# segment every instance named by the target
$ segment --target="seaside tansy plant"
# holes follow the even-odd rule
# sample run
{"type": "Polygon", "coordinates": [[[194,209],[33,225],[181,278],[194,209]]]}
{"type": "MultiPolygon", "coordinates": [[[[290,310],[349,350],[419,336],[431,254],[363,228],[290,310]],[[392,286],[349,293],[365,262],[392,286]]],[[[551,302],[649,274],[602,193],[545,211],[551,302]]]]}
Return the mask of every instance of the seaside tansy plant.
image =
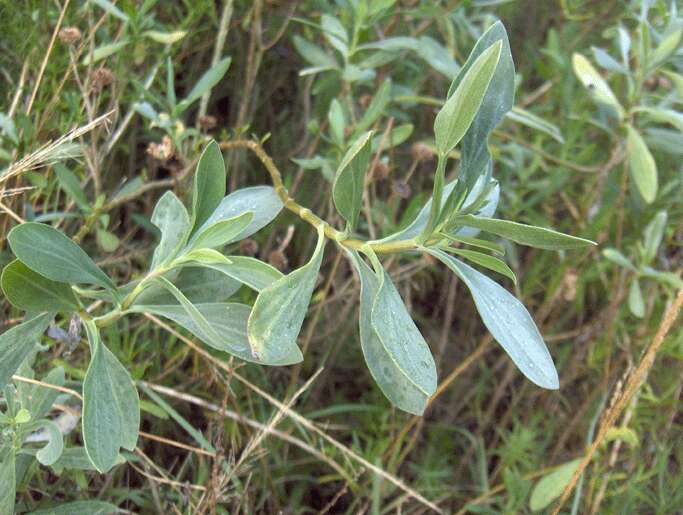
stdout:
{"type": "Polygon", "coordinates": [[[405,229],[379,240],[364,240],[359,235],[365,175],[371,161],[373,132],[361,132],[350,143],[332,181],[332,199],[346,226],[339,231],[288,196],[277,168],[257,141],[243,140],[207,144],[198,162],[189,209],[169,190],[158,201],[151,218],[161,235],[146,274],[128,284],[118,285],[74,242],[58,230],[44,223],[24,223],[12,228],[7,240],[16,259],[2,270],[2,288],[9,302],[26,313],[26,320],[0,336],[0,389],[4,387],[33,350],[34,344],[55,316],[80,316],[90,347],[90,363],[82,385],[83,404],[82,435],[86,456],[97,470],[104,473],[120,462],[121,449],[135,449],[140,419],[139,396],[130,375],[103,341],[100,330],[124,317],[147,313],[171,320],[214,349],[260,365],[292,365],[305,359],[296,343],[314,290],[328,239],[342,248],[360,278],[359,339],[368,368],[383,393],[399,409],[421,415],[437,386],[437,371],[431,352],[379,258],[385,254],[426,253],[440,261],[469,288],[485,326],[526,377],[543,388],[556,389],[559,385],[556,369],[537,327],[520,301],[503,287],[465,261],[516,279],[511,269],[495,255],[501,247],[477,236],[481,231],[541,249],[574,249],[594,243],[546,229],[493,218],[500,194],[487,144],[488,136],[514,104],[514,67],[505,28],[497,22],[481,37],[451,84],[445,103],[435,118],[434,133],[437,160],[432,197],[405,229]],[[317,231],[317,243],[307,263],[286,275],[258,259],[223,253],[226,247],[252,235],[271,222],[285,208],[295,213],[317,231]],[[264,163],[274,185],[249,187],[226,194],[226,171],[222,151],[238,147],[250,149],[264,163]],[[447,183],[444,173],[456,146],[460,151],[458,179],[447,183]],[[258,294],[253,307],[230,299],[243,284],[258,294]],[[85,304],[95,299],[103,303],[94,313],[86,312],[85,304]]]}

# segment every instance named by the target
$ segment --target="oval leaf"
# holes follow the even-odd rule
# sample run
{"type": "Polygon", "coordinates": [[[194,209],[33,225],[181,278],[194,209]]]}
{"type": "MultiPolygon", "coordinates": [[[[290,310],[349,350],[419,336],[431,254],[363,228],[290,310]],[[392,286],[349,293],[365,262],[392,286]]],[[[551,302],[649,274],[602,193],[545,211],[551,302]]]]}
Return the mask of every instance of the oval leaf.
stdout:
{"type": "Polygon", "coordinates": [[[78,245],[61,232],[48,225],[32,222],[27,222],[13,228],[8,235],[8,239],[13,252],[23,263],[36,272],[54,281],[76,284],[82,283],[99,285],[107,289],[116,289],[111,280],[78,245]]]}
{"type": "Polygon", "coordinates": [[[348,223],[349,230],[353,230],[357,225],[361,207],[363,194],[365,173],[371,157],[371,139],[373,132],[369,131],[358,137],[343,158],[336,173],[333,185],[333,198],[336,208],[348,223]]]}
{"type": "Polygon", "coordinates": [[[222,246],[232,241],[243,233],[253,220],[254,216],[254,212],[248,211],[235,217],[225,220],[221,220],[204,227],[194,235],[188,244],[186,251],[190,251],[198,249],[210,249],[222,246]]]}
{"type": "Polygon", "coordinates": [[[154,251],[151,268],[153,270],[175,257],[178,252],[187,240],[191,229],[191,223],[189,215],[185,207],[172,191],[167,191],[158,201],[153,212],[151,220],[154,225],[159,228],[162,237],[154,251]]]}
{"type": "Polygon", "coordinates": [[[15,260],[3,269],[1,281],[3,291],[9,302],[16,307],[25,311],[53,311],[71,313],[80,309],[78,301],[73,291],[68,284],[53,281],[33,271],[19,260],[15,260]]]}
{"type": "Polygon", "coordinates": [[[111,469],[118,461],[120,447],[133,451],[137,443],[140,419],[139,398],[136,388],[128,372],[114,355],[101,341],[97,327],[92,322],[85,322],[91,349],[91,360],[83,384],[83,405],[82,434],[85,448],[89,458],[99,472],[104,473],[111,469]]]}
{"type": "Polygon", "coordinates": [[[440,260],[458,276],[468,287],[474,299],[478,311],[485,325],[524,375],[536,384],[544,388],[555,389],[560,388],[557,372],[549,352],[534,322],[526,309],[518,299],[488,277],[455,258],[437,249],[423,249],[440,260]]]}
{"type": "Polygon", "coordinates": [[[254,359],[267,363],[282,361],[284,356],[297,356],[296,362],[301,361],[303,357],[297,345],[296,341],[305,317],[317,279],[320,266],[322,261],[325,238],[322,228],[318,228],[318,241],[313,255],[308,263],[280,279],[260,292],[248,321],[248,337],[254,359]]]}
{"type": "Polygon", "coordinates": [[[653,157],[649,149],[639,133],[631,126],[631,125],[627,125],[627,150],[630,174],[640,194],[647,204],[652,203],[655,199],[658,187],[657,167],[653,157]]]}
{"type": "Polygon", "coordinates": [[[230,263],[220,262],[205,263],[205,265],[215,270],[217,270],[259,292],[270,286],[275,282],[283,277],[282,273],[271,265],[254,258],[239,256],[226,256],[230,263]]]}
{"type": "Polygon", "coordinates": [[[580,458],[564,464],[560,466],[555,470],[542,478],[536,485],[532,491],[529,506],[534,511],[539,511],[549,506],[555,499],[559,498],[568,484],[580,464],[581,460],[580,458]]]}

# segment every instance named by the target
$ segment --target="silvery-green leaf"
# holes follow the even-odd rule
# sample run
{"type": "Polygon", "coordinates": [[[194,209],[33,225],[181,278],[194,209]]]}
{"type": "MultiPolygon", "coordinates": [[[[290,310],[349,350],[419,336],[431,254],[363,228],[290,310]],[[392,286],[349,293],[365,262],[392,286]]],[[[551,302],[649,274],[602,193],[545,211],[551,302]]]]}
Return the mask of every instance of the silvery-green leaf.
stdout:
{"type": "Polygon", "coordinates": [[[578,53],[574,53],[572,59],[574,71],[576,75],[582,83],[590,92],[596,102],[612,108],[620,120],[624,118],[624,110],[607,83],[584,56],[578,53]]]}
{"type": "Polygon", "coordinates": [[[645,306],[643,296],[638,279],[634,278],[631,284],[629,289],[628,304],[630,310],[632,314],[638,318],[643,318],[645,314],[645,306]]]}
{"type": "MultiPolygon", "coordinates": [[[[173,270],[165,275],[192,303],[211,302],[221,302],[232,296],[241,286],[239,282],[221,272],[202,266],[194,266],[190,264],[179,270],[173,270]]],[[[135,299],[134,304],[138,305],[147,304],[176,304],[175,298],[158,284],[152,284],[135,299]]]]}
{"type": "Polygon", "coordinates": [[[344,143],[344,132],[346,124],[343,110],[341,104],[335,99],[333,99],[330,104],[328,115],[328,120],[330,128],[330,133],[335,144],[341,147],[344,143]]]}
{"type": "Polygon", "coordinates": [[[334,69],[338,67],[337,61],[323,50],[319,47],[307,41],[299,36],[294,36],[293,40],[295,48],[302,57],[309,63],[320,70],[334,69]]]}
{"type": "Polygon", "coordinates": [[[25,430],[29,432],[40,430],[44,430],[48,440],[46,445],[36,452],[36,457],[41,464],[48,466],[56,462],[61,455],[64,447],[63,437],[58,426],[50,420],[46,419],[40,419],[27,425],[25,430]]]}
{"type": "Polygon", "coordinates": [[[241,240],[250,236],[271,222],[283,208],[282,202],[273,188],[269,186],[255,186],[238,190],[224,197],[213,213],[199,231],[203,230],[210,225],[219,221],[230,219],[249,211],[254,213],[254,217],[245,229],[228,243],[241,240]]]}
{"type": "Polygon", "coordinates": [[[344,27],[338,18],[335,17],[328,14],[323,14],[321,18],[321,26],[324,32],[326,38],[329,43],[345,57],[348,53],[348,35],[344,27]]]}
{"type": "Polygon", "coordinates": [[[589,240],[568,235],[549,229],[527,225],[515,222],[472,215],[455,216],[454,221],[459,224],[488,232],[516,242],[523,245],[551,250],[580,248],[596,244],[589,240]]]}
{"type": "Polygon", "coordinates": [[[391,99],[391,92],[392,82],[390,78],[385,79],[360,119],[356,125],[354,132],[354,136],[358,136],[364,131],[370,128],[375,121],[383,114],[391,99]]]}
{"type": "Polygon", "coordinates": [[[117,53],[131,42],[127,40],[123,40],[114,43],[106,44],[100,46],[94,49],[91,53],[87,52],[81,62],[82,65],[87,66],[95,63],[112,55],[117,53]]]}
{"type": "Polygon", "coordinates": [[[243,233],[251,223],[254,217],[254,212],[248,211],[231,218],[224,220],[220,220],[210,224],[206,224],[192,236],[187,246],[186,251],[190,251],[198,249],[210,249],[222,246],[233,241],[243,233]]]}
{"type": "Polygon", "coordinates": [[[410,42],[409,46],[414,46],[418,55],[423,59],[434,69],[449,79],[455,76],[459,72],[459,67],[448,49],[432,38],[428,36],[421,36],[414,45],[410,42]]]}
{"type": "Polygon", "coordinates": [[[621,63],[618,62],[603,49],[598,47],[591,47],[592,52],[596,62],[603,68],[608,71],[625,74],[628,73],[628,69],[621,63]]]}
{"type": "Polygon", "coordinates": [[[163,44],[170,45],[179,41],[185,37],[188,31],[181,31],[165,32],[153,30],[148,30],[143,33],[144,36],[156,42],[163,44]]]}
{"type": "Polygon", "coordinates": [[[183,327],[209,346],[219,351],[226,352],[246,361],[260,364],[281,366],[294,364],[302,360],[300,352],[295,352],[288,354],[282,354],[277,361],[260,361],[253,356],[247,334],[247,323],[251,310],[249,306],[236,303],[199,303],[194,306],[210,326],[211,330],[207,332],[181,305],[154,305],[134,306],[133,311],[151,313],[168,319],[183,327]],[[215,334],[220,335],[217,340],[215,334]]]}
{"type": "Polygon", "coordinates": [[[240,256],[228,256],[230,263],[224,263],[215,262],[205,264],[213,269],[221,272],[247,286],[259,292],[270,286],[275,282],[283,277],[282,273],[272,266],[255,258],[240,256]]]}
{"type": "MultiPolygon", "coordinates": [[[[57,390],[45,387],[40,385],[17,381],[16,386],[21,405],[28,409],[34,419],[42,418],[48,414],[54,402],[61,393],[57,390]]],[[[41,383],[60,387],[64,385],[65,379],[64,369],[61,367],[55,367],[47,374],[41,378],[41,383]]],[[[23,369],[19,369],[21,375],[33,378],[32,371],[29,374],[23,373],[23,369]]],[[[26,366],[26,362],[22,366],[26,366]]]]}
{"type": "Polygon", "coordinates": [[[683,289],[683,279],[678,275],[672,272],[666,272],[658,271],[648,266],[644,266],[642,270],[642,276],[653,279],[663,284],[670,286],[676,290],[683,289]]]}
{"type": "Polygon", "coordinates": [[[424,250],[446,264],[469,288],[478,311],[484,323],[494,337],[501,345],[522,373],[534,383],[544,388],[553,389],[559,388],[558,376],[551,356],[536,326],[528,312],[519,300],[491,279],[462,262],[438,249],[428,248],[424,250]]]}
{"type": "Polygon", "coordinates": [[[679,131],[654,127],[645,129],[645,138],[649,148],[665,152],[673,156],[679,157],[683,156],[683,135],[679,131]]]}
{"type": "Polygon", "coordinates": [[[519,107],[514,107],[506,115],[509,119],[545,133],[560,143],[564,143],[564,140],[559,128],[554,124],[526,110],[519,107]]]}
{"type": "Polygon", "coordinates": [[[8,240],[13,252],[23,263],[36,272],[54,281],[77,284],[82,283],[99,285],[107,289],[116,289],[111,280],[78,245],[61,232],[48,225],[32,222],[27,222],[13,228],[8,235],[8,240]]]}
{"type": "Polygon", "coordinates": [[[497,258],[484,253],[479,252],[466,249],[450,248],[446,248],[447,251],[465,258],[481,266],[504,275],[512,280],[516,284],[517,281],[514,273],[505,262],[497,258]]]}
{"type": "Polygon", "coordinates": [[[79,303],[73,291],[68,284],[53,281],[33,271],[19,260],[14,260],[3,269],[1,281],[3,291],[8,301],[17,308],[26,311],[52,311],[69,313],[80,310],[79,303]]]}
{"type": "MultiPolygon", "coordinates": [[[[84,447],[68,447],[63,450],[61,455],[57,461],[51,465],[51,467],[57,475],[61,475],[64,470],[83,470],[87,471],[96,470],[90,460],[84,447]]],[[[115,465],[123,464],[126,460],[119,454],[115,465]]]]}
{"type": "Polygon", "coordinates": [[[659,123],[666,123],[671,125],[676,128],[679,132],[683,132],[683,113],[674,110],[674,109],[639,107],[632,110],[635,112],[642,113],[652,120],[659,123]]]}
{"type": "Polygon", "coordinates": [[[656,255],[662,240],[667,221],[667,211],[659,211],[652,220],[646,227],[643,234],[643,245],[645,253],[645,259],[648,263],[653,260],[656,255]]]}
{"type": "Polygon", "coordinates": [[[192,208],[193,232],[200,228],[212,215],[223,199],[226,188],[226,170],[224,160],[220,148],[216,142],[212,140],[205,148],[199,160],[194,178],[192,208]]]}
{"type": "Polygon", "coordinates": [[[658,180],[657,167],[653,157],[644,141],[636,129],[627,123],[627,151],[630,175],[644,201],[649,204],[655,200],[657,194],[658,184],[658,180]]]}
{"type": "Polygon", "coordinates": [[[539,511],[548,507],[553,501],[561,496],[580,464],[582,458],[579,458],[563,464],[553,471],[542,478],[536,485],[532,491],[529,503],[530,510],[539,511]]]}
{"type": "Polygon", "coordinates": [[[612,248],[607,248],[602,251],[602,254],[609,260],[614,263],[618,265],[626,268],[633,272],[636,272],[636,268],[629,259],[616,249],[612,248]]]}
{"type": "MultiPolygon", "coordinates": [[[[209,91],[223,78],[230,66],[231,62],[231,57],[227,57],[219,61],[204,73],[191,90],[189,94],[177,105],[175,110],[178,114],[183,112],[193,103],[201,97],[205,92],[209,91]]],[[[221,196],[224,194],[224,187],[221,196]]]]}
{"type": "Polygon", "coordinates": [[[497,21],[479,38],[466,62],[449,88],[448,99],[452,97],[465,79],[470,70],[481,56],[496,43],[501,42],[500,55],[480,106],[462,141],[462,157],[460,175],[460,186],[465,191],[469,191],[490,159],[487,143],[489,135],[513,107],[514,97],[515,70],[506,30],[501,22],[497,21]]]}
{"type": "Polygon", "coordinates": [[[112,515],[120,512],[117,506],[109,502],[89,500],[83,501],[76,501],[60,504],[50,508],[36,510],[31,512],[30,515],[112,515]]]}
{"type": "Polygon", "coordinates": [[[663,38],[652,53],[650,57],[651,66],[654,67],[663,62],[674,53],[680,44],[683,33],[683,28],[679,28],[678,30],[674,30],[663,38]]]}
{"type": "Polygon", "coordinates": [[[333,200],[338,211],[348,223],[349,230],[353,230],[358,222],[362,201],[365,173],[371,157],[371,144],[372,130],[358,137],[343,158],[337,170],[333,185],[333,200]]]}
{"type": "Polygon", "coordinates": [[[161,238],[154,252],[151,267],[152,271],[160,265],[165,263],[176,256],[181,247],[185,244],[189,235],[191,228],[191,222],[190,217],[185,207],[172,191],[167,191],[158,201],[153,212],[151,220],[154,225],[159,228],[161,234],[161,238]]]}
{"type": "Polygon", "coordinates": [[[61,187],[76,203],[81,210],[85,212],[90,212],[90,207],[89,202],[84,192],[76,175],[63,164],[61,163],[55,163],[54,168],[55,174],[61,187]]]}
{"type": "Polygon", "coordinates": [[[436,368],[429,348],[410,318],[398,293],[387,275],[380,279],[363,261],[355,251],[348,251],[361,280],[361,294],[359,314],[359,327],[362,351],[371,374],[386,397],[395,405],[405,411],[418,415],[422,414],[430,397],[436,389],[436,368]]]}
{"type": "Polygon", "coordinates": [[[5,387],[26,357],[30,354],[38,340],[49,324],[52,318],[52,314],[44,313],[11,328],[0,335],[0,391],[5,387]]]}
{"type": "Polygon", "coordinates": [[[0,464],[0,514],[5,515],[10,515],[15,513],[16,482],[15,465],[15,456],[13,452],[10,452],[0,464]]]}
{"type": "Polygon", "coordinates": [[[371,154],[380,150],[380,143],[382,150],[385,151],[401,144],[409,138],[413,131],[414,127],[412,124],[408,123],[393,127],[385,137],[384,133],[375,135],[372,139],[371,148],[371,154]]]}
{"type": "Polygon", "coordinates": [[[248,321],[248,337],[254,359],[267,363],[281,361],[285,358],[296,357],[296,362],[301,361],[303,357],[297,345],[297,338],[303,324],[317,279],[320,266],[322,261],[325,238],[323,230],[319,227],[317,245],[309,262],[300,268],[281,278],[260,292],[248,321]]]}
{"type": "MultiPolygon", "coordinates": [[[[377,241],[382,243],[400,240],[408,240],[416,237],[423,231],[427,224],[432,203],[431,197],[422,208],[414,220],[405,228],[398,232],[377,241]]],[[[494,187],[490,189],[485,203],[476,214],[480,216],[491,217],[495,212],[499,200],[500,188],[496,182],[494,187]]],[[[477,200],[478,194],[483,189],[476,185],[468,194],[463,204],[463,209],[469,207],[477,200]]],[[[475,229],[467,227],[460,227],[452,235],[472,237],[476,235],[479,231],[475,229]]],[[[457,179],[444,186],[442,201],[442,208],[445,203],[447,198],[457,185],[457,179]]],[[[480,179],[478,183],[484,184],[483,180],[480,179]]]]}
{"type": "Polygon", "coordinates": [[[434,124],[434,129],[437,151],[442,155],[447,155],[461,140],[469,128],[481,105],[494,73],[501,54],[502,42],[498,41],[490,46],[479,55],[468,69],[462,72],[463,76],[452,94],[437,115],[434,124]]]}
{"type": "Polygon", "coordinates": [[[86,451],[92,463],[99,472],[104,473],[111,469],[117,462],[120,448],[134,451],[137,442],[140,420],[139,397],[134,384],[128,372],[114,355],[101,341],[98,329],[92,322],[86,321],[85,325],[91,349],[91,360],[83,384],[83,404],[82,435],[86,451]]]}

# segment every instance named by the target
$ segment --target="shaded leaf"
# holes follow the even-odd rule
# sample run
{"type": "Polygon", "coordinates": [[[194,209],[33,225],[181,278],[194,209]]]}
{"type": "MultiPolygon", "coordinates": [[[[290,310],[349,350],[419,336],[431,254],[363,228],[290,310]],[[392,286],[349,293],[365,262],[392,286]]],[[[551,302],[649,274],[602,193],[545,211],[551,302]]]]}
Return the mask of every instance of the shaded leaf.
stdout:
{"type": "Polygon", "coordinates": [[[215,262],[206,264],[213,269],[219,271],[259,292],[270,286],[275,282],[283,277],[282,273],[271,265],[254,258],[239,256],[228,256],[230,263],[223,263],[215,262]]]}
{"type": "Polygon", "coordinates": [[[2,390],[10,380],[26,357],[30,354],[38,340],[49,324],[52,318],[52,314],[44,313],[11,328],[0,335],[0,390],[2,390]]]}
{"type": "Polygon", "coordinates": [[[629,124],[627,124],[627,150],[630,174],[641,196],[646,203],[652,203],[656,198],[658,186],[657,168],[653,157],[644,141],[638,131],[629,124]]]}
{"type": "MultiPolygon", "coordinates": [[[[231,63],[231,58],[227,57],[219,61],[203,74],[199,80],[194,86],[188,95],[177,105],[176,110],[180,114],[205,93],[213,88],[223,77],[229,68],[231,63]]],[[[221,196],[224,194],[225,188],[223,188],[223,192],[221,192],[221,196]]]]}
{"type": "Polygon", "coordinates": [[[71,287],[65,283],[53,281],[33,271],[19,260],[14,260],[3,269],[1,281],[3,291],[8,301],[17,308],[26,311],[53,311],[69,313],[80,310],[79,303],[71,287]]]}
{"type": "Polygon", "coordinates": [[[579,466],[581,460],[580,458],[561,465],[555,470],[542,478],[536,485],[532,491],[529,504],[531,510],[538,511],[546,508],[555,500],[559,498],[570,481],[573,475],[579,466]]]}
{"type": "Polygon", "coordinates": [[[226,170],[222,153],[217,143],[212,140],[205,148],[199,160],[196,171],[193,186],[192,217],[193,232],[203,225],[214,212],[221,202],[225,194],[226,186],[226,170]]]}
{"type": "Polygon", "coordinates": [[[154,225],[159,228],[161,235],[160,241],[154,251],[152,262],[150,269],[153,270],[166,263],[175,257],[180,249],[186,242],[191,229],[191,224],[190,217],[185,207],[172,191],[167,191],[158,201],[153,212],[151,220],[154,225]]]}
{"type": "Polygon", "coordinates": [[[254,212],[247,211],[235,217],[225,220],[220,220],[204,226],[192,236],[185,250],[190,251],[197,249],[210,249],[222,246],[234,240],[244,232],[246,228],[250,225],[254,217],[254,212]]]}
{"type": "Polygon", "coordinates": [[[333,200],[338,211],[348,223],[349,230],[353,230],[357,225],[361,208],[365,173],[371,157],[371,144],[372,130],[358,137],[343,158],[337,170],[333,185],[333,200]]]}

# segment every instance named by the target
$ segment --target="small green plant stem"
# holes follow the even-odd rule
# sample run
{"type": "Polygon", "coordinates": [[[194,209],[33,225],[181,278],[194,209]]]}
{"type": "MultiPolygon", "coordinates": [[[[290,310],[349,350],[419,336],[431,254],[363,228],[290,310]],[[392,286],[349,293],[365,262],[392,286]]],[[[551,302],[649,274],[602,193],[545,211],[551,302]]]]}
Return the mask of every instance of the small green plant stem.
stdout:
{"type": "Polygon", "coordinates": [[[309,209],[297,203],[289,194],[283,183],[281,173],[271,158],[257,141],[249,140],[233,140],[219,143],[221,150],[228,150],[238,148],[246,148],[253,152],[262,163],[268,172],[276,192],[286,208],[317,229],[321,227],[328,238],[349,249],[360,250],[366,245],[376,253],[381,254],[394,253],[407,250],[413,250],[417,248],[417,244],[413,239],[387,242],[367,241],[349,238],[347,233],[336,229],[316,215],[309,209]]]}

